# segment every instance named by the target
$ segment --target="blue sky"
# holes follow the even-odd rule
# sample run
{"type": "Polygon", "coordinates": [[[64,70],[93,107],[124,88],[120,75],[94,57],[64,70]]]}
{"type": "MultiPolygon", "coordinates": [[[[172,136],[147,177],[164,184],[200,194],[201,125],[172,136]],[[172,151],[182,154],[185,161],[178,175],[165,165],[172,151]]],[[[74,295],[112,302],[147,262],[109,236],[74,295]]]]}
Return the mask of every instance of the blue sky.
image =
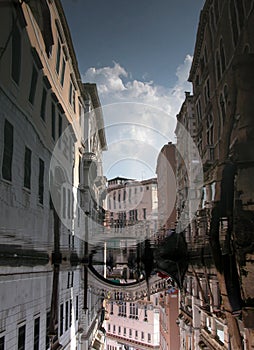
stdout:
{"type": "Polygon", "coordinates": [[[192,89],[187,80],[192,59],[199,16],[205,0],[106,0],[62,0],[63,5],[71,33],[81,74],[84,81],[97,83],[100,99],[102,103],[109,151],[104,155],[104,170],[107,177],[122,176],[138,178],[148,178],[155,175],[156,159],[160,149],[168,141],[174,141],[175,116],[179,110],[184,97],[184,91],[192,89]],[[134,128],[129,125],[137,123],[134,128]]]}

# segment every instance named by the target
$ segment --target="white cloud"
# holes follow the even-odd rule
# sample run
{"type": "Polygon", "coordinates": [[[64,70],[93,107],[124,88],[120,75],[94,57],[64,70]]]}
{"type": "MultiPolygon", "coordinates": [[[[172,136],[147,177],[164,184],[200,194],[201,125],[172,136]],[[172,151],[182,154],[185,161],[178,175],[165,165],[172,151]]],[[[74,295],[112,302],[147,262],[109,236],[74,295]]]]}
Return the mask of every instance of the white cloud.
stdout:
{"type": "MultiPolygon", "coordinates": [[[[112,168],[112,164],[124,164],[121,161],[126,155],[127,150],[131,150],[133,155],[141,157],[140,162],[146,163],[149,170],[152,166],[155,172],[156,160],[154,154],[158,154],[162,146],[169,141],[174,141],[174,131],[176,123],[176,115],[179,111],[184,98],[184,92],[191,90],[191,85],[187,81],[192,59],[191,55],[187,55],[183,63],[178,66],[176,70],[176,74],[177,80],[173,88],[169,88],[157,85],[152,81],[142,81],[133,79],[130,73],[118,63],[114,62],[113,67],[93,68],[89,68],[83,76],[84,81],[97,84],[98,91],[102,106],[105,123],[108,146],[109,150],[105,153],[104,160],[105,161],[104,168],[107,177],[107,171],[112,168]],[[156,152],[151,151],[151,145],[156,152]]],[[[139,172],[136,176],[138,179],[141,176],[139,167],[139,172]]],[[[127,178],[130,169],[125,169],[127,178]]],[[[123,174],[123,168],[117,172],[123,174]]],[[[131,170],[131,177],[133,177],[133,168],[131,170]]]]}

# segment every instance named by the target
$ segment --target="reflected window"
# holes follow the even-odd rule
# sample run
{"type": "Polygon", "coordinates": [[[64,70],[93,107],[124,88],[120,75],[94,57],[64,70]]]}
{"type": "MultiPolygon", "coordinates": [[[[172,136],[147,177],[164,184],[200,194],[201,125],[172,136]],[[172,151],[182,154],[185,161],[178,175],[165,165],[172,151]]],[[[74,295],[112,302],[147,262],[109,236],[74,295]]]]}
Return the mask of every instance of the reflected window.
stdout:
{"type": "Polygon", "coordinates": [[[65,331],[69,330],[68,329],[69,313],[69,306],[68,308],[69,304],[68,301],[66,301],[65,306],[65,331]]]}
{"type": "Polygon", "coordinates": [[[10,181],[12,181],[12,168],[13,148],[13,133],[14,135],[12,123],[11,125],[8,120],[5,120],[4,131],[4,149],[3,154],[2,171],[2,175],[3,179],[10,181]]]}
{"type": "Polygon", "coordinates": [[[39,177],[38,186],[39,202],[41,204],[43,204],[44,198],[44,161],[41,159],[39,159],[39,177]]]}
{"type": "Polygon", "coordinates": [[[30,149],[26,147],[25,148],[24,168],[24,187],[28,189],[32,188],[31,187],[31,155],[32,153],[30,149]]]}
{"type": "Polygon", "coordinates": [[[33,65],[31,80],[30,87],[29,98],[29,102],[32,104],[34,104],[34,100],[35,96],[37,83],[38,77],[38,73],[36,67],[33,65]]]}
{"type": "Polygon", "coordinates": [[[79,299],[77,295],[76,297],[76,320],[78,320],[79,308],[79,299]]]}
{"type": "Polygon", "coordinates": [[[69,327],[71,327],[72,323],[72,299],[70,299],[70,305],[69,320],[69,327]]]}
{"type": "Polygon", "coordinates": [[[49,347],[50,343],[49,334],[50,318],[50,312],[51,311],[47,312],[46,321],[46,344],[45,349],[47,350],[49,347]]]}
{"type": "Polygon", "coordinates": [[[3,336],[1,337],[0,338],[0,350],[4,350],[5,348],[4,349],[5,341],[5,337],[3,336]]]}
{"type": "Polygon", "coordinates": [[[43,121],[44,120],[45,122],[46,114],[46,108],[47,96],[47,92],[46,88],[43,87],[42,96],[41,102],[41,106],[40,115],[43,121]]]}
{"type": "Polygon", "coordinates": [[[60,337],[63,333],[63,327],[64,311],[64,307],[62,303],[60,306],[60,326],[59,331],[60,337]]]}

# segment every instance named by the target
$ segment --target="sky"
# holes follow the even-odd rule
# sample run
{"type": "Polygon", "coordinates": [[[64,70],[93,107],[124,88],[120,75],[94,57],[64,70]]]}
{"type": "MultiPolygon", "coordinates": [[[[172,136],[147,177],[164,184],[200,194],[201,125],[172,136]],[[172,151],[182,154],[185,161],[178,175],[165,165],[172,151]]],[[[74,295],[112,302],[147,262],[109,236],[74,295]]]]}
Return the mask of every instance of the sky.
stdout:
{"type": "Polygon", "coordinates": [[[139,179],[144,179],[156,176],[156,162],[161,147],[169,141],[175,142],[174,130],[176,123],[176,115],[179,111],[184,98],[184,91],[191,91],[191,85],[187,81],[193,54],[198,23],[200,12],[204,4],[204,0],[104,0],[62,0],[63,7],[68,21],[81,75],[84,82],[96,83],[103,112],[108,148],[103,157],[103,164],[105,176],[112,178],[116,176],[122,176],[139,179]]]}

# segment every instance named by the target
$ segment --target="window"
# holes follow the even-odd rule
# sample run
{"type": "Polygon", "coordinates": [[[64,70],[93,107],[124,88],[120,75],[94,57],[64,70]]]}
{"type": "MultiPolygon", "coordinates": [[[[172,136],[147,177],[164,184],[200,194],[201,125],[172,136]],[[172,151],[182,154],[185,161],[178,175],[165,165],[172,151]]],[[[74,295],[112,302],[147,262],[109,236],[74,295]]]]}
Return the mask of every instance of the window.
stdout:
{"type": "Polygon", "coordinates": [[[135,337],[137,340],[138,336],[138,331],[136,329],[135,333],[135,337]]]}
{"type": "Polygon", "coordinates": [[[138,316],[138,308],[137,304],[133,303],[130,303],[130,313],[129,317],[132,318],[136,318],[137,320],[138,316]]]}
{"type": "Polygon", "coordinates": [[[39,345],[40,329],[40,317],[39,317],[34,320],[34,350],[39,350],[39,345]]]}
{"type": "Polygon", "coordinates": [[[64,311],[64,307],[62,303],[60,306],[60,327],[59,331],[60,337],[63,333],[63,325],[64,311]]]}
{"type": "Polygon", "coordinates": [[[2,171],[2,175],[3,179],[10,181],[12,180],[12,168],[13,148],[13,127],[11,123],[10,124],[8,120],[5,120],[4,129],[4,149],[3,154],[2,171]]]}
{"type": "Polygon", "coordinates": [[[79,310],[79,300],[77,295],[76,298],[76,315],[75,319],[78,320],[79,310]]]}
{"type": "Polygon", "coordinates": [[[123,303],[119,304],[119,314],[117,315],[124,317],[126,317],[126,302],[121,302],[123,303]]]}
{"type": "Polygon", "coordinates": [[[61,75],[61,79],[60,81],[62,86],[64,85],[65,71],[66,66],[66,62],[64,58],[62,60],[62,66],[61,75]]]}
{"type": "Polygon", "coordinates": [[[41,105],[41,109],[40,114],[41,118],[45,121],[46,115],[46,108],[47,96],[47,92],[46,88],[43,87],[42,96],[41,105]]]}
{"type": "Polygon", "coordinates": [[[58,117],[58,134],[59,142],[58,140],[59,144],[59,147],[61,147],[61,143],[62,127],[62,121],[63,123],[62,118],[62,116],[59,112],[58,117]]]}
{"type": "Polygon", "coordinates": [[[62,204],[62,214],[64,220],[66,217],[66,190],[63,186],[62,204]]]}
{"type": "Polygon", "coordinates": [[[39,202],[41,204],[43,204],[44,198],[44,161],[41,159],[39,159],[39,175],[38,186],[39,202]]]}
{"type": "Polygon", "coordinates": [[[121,208],[121,190],[119,190],[118,193],[118,203],[120,210],[121,208]]]}
{"type": "Polygon", "coordinates": [[[118,329],[118,334],[121,334],[121,326],[119,326],[118,329]]]}
{"type": "Polygon", "coordinates": [[[0,338],[0,350],[4,350],[5,348],[4,349],[5,341],[5,337],[3,336],[1,337],[0,338]]]}
{"type": "Polygon", "coordinates": [[[56,132],[55,128],[56,130],[55,125],[56,121],[55,114],[55,105],[53,102],[51,105],[51,135],[54,141],[55,139],[55,130],[56,132]]]}
{"type": "Polygon", "coordinates": [[[114,334],[116,330],[116,326],[114,325],[113,325],[113,332],[114,334]]]}
{"type": "Polygon", "coordinates": [[[110,314],[113,315],[113,302],[111,302],[110,305],[110,314]]]}
{"type": "Polygon", "coordinates": [[[72,301],[70,298],[70,306],[69,321],[69,327],[71,327],[72,323],[72,301]]]}
{"type": "Polygon", "coordinates": [[[144,340],[144,332],[142,330],[141,335],[141,340],[144,340]]]}
{"type": "Polygon", "coordinates": [[[132,329],[129,329],[129,337],[132,338],[132,329]]]}
{"type": "Polygon", "coordinates": [[[74,89],[73,89],[72,104],[74,112],[75,114],[76,112],[76,94],[74,89]]]}
{"type": "Polygon", "coordinates": [[[68,301],[66,301],[65,306],[65,331],[69,330],[68,329],[69,315],[69,310],[68,305],[69,305],[68,301]]]}
{"type": "Polygon", "coordinates": [[[79,104],[79,123],[81,126],[82,118],[82,107],[80,103],[79,104]]]}
{"type": "Polygon", "coordinates": [[[145,304],[144,309],[144,321],[147,322],[148,321],[147,314],[147,307],[145,304]]]}
{"type": "Polygon", "coordinates": [[[143,219],[146,220],[146,208],[143,208],[143,219]]]}
{"type": "Polygon", "coordinates": [[[25,148],[24,168],[24,187],[28,189],[32,188],[31,187],[31,154],[32,154],[30,149],[26,147],[25,148]]]}
{"type": "Polygon", "coordinates": [[[108,324],[108,332],[112,331],[111,330],[110,324],[108,324]]]}
{"type": "Polygon", "coordinates": [[[57,45],[57,50],[56,65],[56,70],[57,74],[59,74],[60,64],[61,49],[61,45],[59,39],[57,45]]]}
{"type": "Polygon", "coordinates": [[[69,102],[72,106],[72,102],[73,90],[73,85],[71,81],[70,80],[69,93],[69,102]]]}
{"type": "Polygon", "coordinates": [[[126,328],[124,326],[124,330],[123,335],[126,336],[126,328]]]}
{"type": "Polygon", "coordinates": [[[151,334],[149,332],[147,336],[148,336],[148,341],[150,344],[151,340],[151,334]]]}
{"type": "Polygon", "coordinates": [[[34,65],[33,66],[32,75],[31,80],[29,96],[29,101],[32,105],[34,102],[34,101],[36,90],[38,75],[37,69],[36,69],[34,65]]]}
{"type": "Polygon", "coordinates": [[[76,112],[76,96],[74,88],[72,81],[70,81],[69,94],[69,102],[73,108],[74,112],[76,112]]]}
{"type": "Polygon", "coordinates": [[[71,217],[71,192],[69,188],[67,192],[68,194],[68,208],[67,206],[68,219],[72,218],[71,217]]]}
{"type": "Polygon", "coordinates": [[[49,334],[50,318],[50,312],[51,311],[47,312],[46,319],[46,342],[45,340],[46,345],[45,348],[46,350],[49,349],[50,344],[50,340],[48,334],[49,334]]]}
{"type": "Polygon", "coordinates": [[[17,26],[18,25],[15,25],[13,30],[12,39],[12,50],[11,75],[16,84],[19,84],[20,79],[21,65],[21,34],[17,26]]]}
{"type": "Polygon", "coordinates": [[[114,209],[116,209],[116,194],[114,191],[113,195],[113,199],[114,209]]]}
{"type": "Polygon", "coordinates": [[[19,327],[18,332],[18,350],[25,350],[25,343],[26,329],[26,325],[22,325],[24,326],[19,327]]]}

